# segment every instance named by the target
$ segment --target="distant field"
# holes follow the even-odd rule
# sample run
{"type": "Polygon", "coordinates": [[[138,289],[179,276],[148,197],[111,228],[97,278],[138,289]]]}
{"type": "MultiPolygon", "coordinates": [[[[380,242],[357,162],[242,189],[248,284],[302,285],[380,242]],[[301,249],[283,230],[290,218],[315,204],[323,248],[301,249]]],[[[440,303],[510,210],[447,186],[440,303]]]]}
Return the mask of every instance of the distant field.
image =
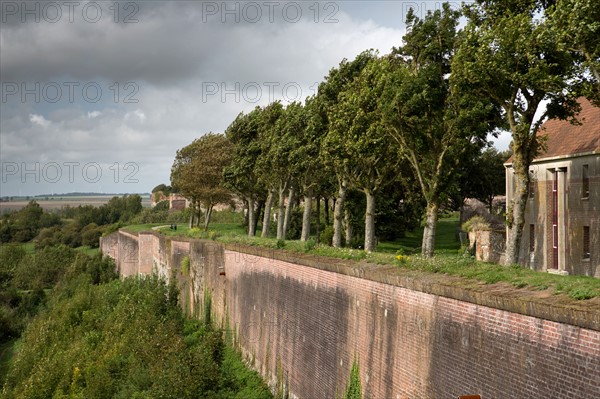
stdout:
{"type": "MultiPolygon", "coordinates": [[[[43,209],[48,210],[62,209],[62,208],[67,206],[76,207],[80,205],[90,205],[98,207],[107,203],[114,195],[108,195],[106,196],[84,196],[48,197],[33,198],[43,209]]],[[[19,210],[28,204],[29,200],[21,199],[13,201],[5,202],[0,202],[0,214],[12,211],[19,210]]],[[[150,207],[150,197],[142,197],[142,205],[145,207],[150,207]]]]}

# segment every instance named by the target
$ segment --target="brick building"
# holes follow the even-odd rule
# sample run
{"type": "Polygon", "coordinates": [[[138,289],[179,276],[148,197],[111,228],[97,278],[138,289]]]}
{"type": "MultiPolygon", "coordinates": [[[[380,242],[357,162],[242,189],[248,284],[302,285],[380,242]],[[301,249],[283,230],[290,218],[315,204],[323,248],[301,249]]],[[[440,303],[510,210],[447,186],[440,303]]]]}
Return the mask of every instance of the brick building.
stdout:
{"type": "MultiPolygon", "coordinates": [[[[531,182],[525,216],[525,225],[521,244],[519,263],[537,270],[545,270],[562,274],[573,274],[600,277],[600,108],[594,106],[586,100],[581,99],[582,109],[578,117],[582,125],[573,125],[566,121],[548,120],[539,131],[538,136],[546,136],[545,149],[533,162],[530,168],[531,182]]],[[[506,182],[507,204],[514,194],[514,172],[510,159],[506,164],[506,182]]]]}
{"type": "Polygon", "coordinates": [[[155,206],[160,202],[165,201],[169,201],[169,209],[174,210],[182,210],[189,206],[189,201],[184,197],[177,193],[173,193],[166,196],[162,191],[158,191],[151,194],[151,207],[155,206]]]}

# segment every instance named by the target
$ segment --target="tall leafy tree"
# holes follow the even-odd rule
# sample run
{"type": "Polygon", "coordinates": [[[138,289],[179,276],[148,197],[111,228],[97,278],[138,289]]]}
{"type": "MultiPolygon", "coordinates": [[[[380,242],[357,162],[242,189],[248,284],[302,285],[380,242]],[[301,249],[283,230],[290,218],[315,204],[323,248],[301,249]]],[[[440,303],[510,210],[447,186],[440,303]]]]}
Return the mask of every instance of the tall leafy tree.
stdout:
{"type": "Polygon", "coordinates": [[[411,10],[407,17],[407,34],[403,37],[404,45],[392,52],[390,72],[384,75],[385,87],[381,101],[384,122],[388,133],[398,142],[400,154],[410,165],[416,177],[426,204],[426,217],[422,245],[422,256],[432,256],[434,252],[436,226],[440,207],[446,199],[447,189],[453,181],[462,152],[473,143],[482,142],[491,127],[488,123],[489,107],[459,92],[453,92],[449,84],[450,63],[454,53],[459,12],[453,11],[446,2],[443,9],[428,13],[424,19],[417,18],[411,10]]]}
{"type": "Polygon", "coordinates": [[[208,133],[177,152],[171,173],[172,184],[179,187],[181,194],[190,200],[196,206],[203,206],[205,210],[205,219],[204,228],[207,232],[213,208],[216,204],[230,202],[232,193],[225,187],[223,176],[224,169],[230,165],[232,157],[232,145],[224,135],[208,133]]]}
{"type": "Polygon", "coordinates": [[[232,190],[245,200],[248,206],[248,236],[254,236],[256,227],[256,205],[259,199],[264,198],[265,194],[265,189],[256,166],[256,162],[262,155],[262,149],[261,142],[259,138],[259,128],[261,121],[261,108],[257,106],[254,110],[247,114],[240,113],[225,131],[226,136],[233,145],[233,157],[231,163],[224,170],[224,176],[227,187],[232,190]]]}
{"type": "Polygon", "coordinates": [[[494,104],[499,109],[498,113],[512,133],[512,164],[516,179],[515,194],[507,208],[508,234],[506,252],[506,264],[517,264],[524,223],[524,216],[529,184],[529,167],[541,147],[537,132],[541,124],[547,118],[569,118],[579,109],[573,84],[581,75],[582,70],[578,67],[572,53],[565,50],[559,30],[554,30],[548,19],[546,4],[551,3],[543,0],[497,1],[479,0],[464,9],[469,20],[452,63],[452,80],[457,90],[470,93],[494,104]]]}
{"type": "MultiPolygon", "coordinates": [[[[290,161],[290,153],[297,144],[295,137],[295,126],[299,121],[301,113],[301,105],[297,103],[290,104],[286,110],[280,102],[274,102],[263,108],[259,131],[259,135],[263,149],[263,154],[257,162],[262,181],[268,187],[272,199],[273,193],[277,193],[277,239],[285,239],[285,203],[286,193],[290,190],[290,198],[293,194],[294,165],[290,161]]],[[[288,205],[292,202],[288,200],[288,205]]]]}
{"type": "MultiPolygon", "coordinates": [[[[310,236],[311,217],[313,200],[318,195],[319,189],[328,178],[328,173],[323,173],[324,167],[320,154],[323,138],[327,132],[327,128],[325,110],[317,96],[313,96],[307,99],[304,109],[304,128],[298,131],[300,143],[293,151],[292,158],[298,169],[298,181],[304,195],[304,209],[302,223],[301,241],[307,241],[310,236]]],[[[320,200],[317,197],[318,205],[320,200]]]]}
{"type": "Polygon", "coordinates": [[[559,47],[571,53],[580,71],[575,85],[580,89],[581,93],[585,95],[600,107],[600,8],[596,0],[560,0],[548,9],[548,34],[559,43],[559,47]]]}
{"type": "MultiPolygon", "coordinates": [[[[383,90],[384,84],[382,77],[386,70],[389,63],[387,59],[372,58],[355,78],[344,89],[338,96],[338,102],[333,108],[330,119],[330,143],[335,143],[345,157],[343,164],[344,170],[348,172],[347,176],[353,187],[362,190],[366,197],[364,249],[368,252],[375,250],[375,219],[376,193],[385,185],[394,182],[394,178],[397,173],[397,158],[389,137],[386,133],[381,118],[381,109],[377,106],[383,90]]],[[[347,221],[348,226],[352,225],[347,221]]]]}
{"type": "Polygon", "coordinates": [[[318,97],[326,111],[326,123],[328,127],[328,132],[323,141],[321,156],[329,169],[334,171],[337,181],[337,197],[335,201],[334,218],[334,233],[332,243],[333,247],[341,247],[343,219],[344,215],[343,204],[347,193],[353,160],[346,151],[344,140],[332,127],[332,116],[335,120],[334,114],[339,95],[355,78],[369,62],[377,56],[371,51],[364,51],[352,61],[342,60],[338,67],[331,69],[324,82],[319,85],[318,97]]]}

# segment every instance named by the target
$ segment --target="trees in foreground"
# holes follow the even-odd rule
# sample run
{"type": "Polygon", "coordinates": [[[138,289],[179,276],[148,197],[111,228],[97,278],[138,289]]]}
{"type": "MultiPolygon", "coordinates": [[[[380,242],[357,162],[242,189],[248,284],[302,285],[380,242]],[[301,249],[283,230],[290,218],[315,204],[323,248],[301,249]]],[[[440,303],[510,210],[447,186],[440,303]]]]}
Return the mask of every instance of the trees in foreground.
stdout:
{"type": "Polygon", "coordinates": [[[402,44],[384,57],[371,50],[361,53],[353,60],[343,60],[324,77],[317,94],[302,104],[283,105],[277,102],[240,114],[225,131],[232,146],[232,159],[224,174],[226,186],[246,202],[248,213],[248,235],[254,236],[262,212],[262,236],[269,234],[273,204],[277,200],[277,238],[285,239],[300,197],[304,198],[301,240],[308,240],[311,234],[311,217],[315,214],[317,231],[321,230],[321,205],[323,201],[326,220],[333,213],[331,244],[336,247],[357,243],[357,233],[365,232],[361,247],[370,252],[376,247],[377,220],[386,220],[380,212],[415,214],[414,210],[424,202],[422,256],[434,255],[436,224],[440,210],[468,195],[480,197],[489,204],[493,195],[503,191],[502,155],[488,151],[487,136],[508,128],[513,136],[511,151],[517,179],[517,194],[508,208],[507,223],[509,230],[507,261],[514,264],[517,259],[529,179],[528,168],[541,146],[535,133],[546,118],[572,118],[578,109],[577,98],[582,95],[599,102],[598,70],[600,25],[596,23],[598,7],[594,8],[591,0],[493,2],[478,0],[461,11],[453,11],[448,4],[420,19],[410,11],[407,20],[407,31],[402,44]],[[468,181],[463,176],[481,165],[498,169],[482,175],[471,173],[468,181]],[[467,16],[466,28],[457,29],[460,16],[467,16]],[[386,195],[387,187],[394,187],[394,204],[386,195]],[[355,228],[358,219],[364,220],[361,229],[355,228]],[[313,197],[317,209],[313,214],[313,197]],[[385,207],[377,208],[382,199],[385,207]]]}
{"type": "MultiPolygon", "coordinates": [[[[552,2],[537,0],[528,0],[516,2],[491,2],[479,0],[464,9],[469,21],[461,37],[452,65],[452,80],[457,89],[469,93],[496,106],[498,116],[509,129],[512,135],[512,160],[515,177],[515,192],[511,203],[507,205],[507,219],[508,233],[506,249],[506,264],[518,263],[520,243],[525,222],[524,217],[530,179],[529,168],[542,146],[537,133],[542,123],[548,118],[570,119],[580,109],[576,98],[583,93],[592,96],[598,89],[598,77],[594,72],[597,65],[598,50],[597,39],[600,29],[597,22],[593,23],[584,15],[582,21],[562,20],[565,10],[563,5],[551,6],[552,2]],[[595,33],[596,45],[588,38],[595,33]]],[[[587,0],[574,0],[568,2],[576,10],[588,5],[587,0]]],[[[586,7],[591,15],[598,12],[586,7]]]]}

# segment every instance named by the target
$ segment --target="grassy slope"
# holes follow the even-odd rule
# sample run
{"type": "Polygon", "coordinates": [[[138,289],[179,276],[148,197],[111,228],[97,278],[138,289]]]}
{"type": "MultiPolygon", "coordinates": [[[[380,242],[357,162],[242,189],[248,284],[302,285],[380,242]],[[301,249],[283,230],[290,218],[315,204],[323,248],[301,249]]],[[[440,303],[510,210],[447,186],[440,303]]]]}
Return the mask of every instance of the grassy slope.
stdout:
{"type": "Polygon", "coordinates": [[[0,343],[0,387],[3,385],[5,377],[7,373],[10,366],[10,363],[16,352],[17,346],[18,341],[15,339],[0,343]]]}

